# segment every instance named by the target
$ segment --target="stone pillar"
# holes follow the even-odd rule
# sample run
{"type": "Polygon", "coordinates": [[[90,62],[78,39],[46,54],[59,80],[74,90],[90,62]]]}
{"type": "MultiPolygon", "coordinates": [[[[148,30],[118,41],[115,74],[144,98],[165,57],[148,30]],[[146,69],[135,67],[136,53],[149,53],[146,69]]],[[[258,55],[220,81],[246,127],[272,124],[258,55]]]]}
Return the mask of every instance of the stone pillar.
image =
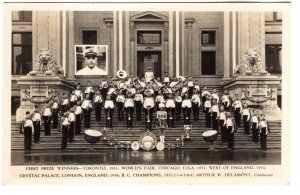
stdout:
{"type": "Polygon", "coordinates": [[[69,78],[74,79],[75,79],[74,74],[75,76],[75,51],[74,44],[75,46],[74,39],[74,12],[72,11],[68,11],[67,14],[68,21],[67,24],[67,38],[68,36],[67,40],[68,44],[67,45],[68,49],[68,53],[67,64],[66,62],[68,69],[67,74],[69,78]]]}
{"type": "Polygon", "coordinates": [[[179,15],[179,11],[176,11],[176,20],[175,18],[176,22],[176,55],[175,53],[176,61],[175,60],[176,67],[175,65],[176,69],[176,76],[179,76],[180,74],[180,48],[179,46],[180,42],[179,38],[180,40],[180,26],[179,22],[180,18],[179,15]]]}
{"type": "Polygon", "coordinates": [[[163,47],[163,55],[164,63],[162,64],[163,70],[162,68],[162,73],[163,75],[165,71],[169,73],[170,75],[169,68],[170,70],[169,61],[168,55],[169,51],[168,45],[169,37],[169,22],[164,22],[164,30],[163,47]]]}
{"type": "Polygon", "coordinates": [[[119,26],[118,32],[119,42],[119,64],[118,68],[119,70],[124,69],[123,64],[123,12],[121,11],[119,11],[119,18],[118,16],[119,24],[118,22],[119,26]]]}
{"type": "Polygon", "coordinates": [[[223,49],[224,55],[224,77],[225,79],[230,77],[230,23],[229,12],[224,12],[224,28],[223,26],[224,32],[224,51],[223,49]]]}
{"type": "Polygon", "coordinates": [[[124,47],[125,51],[124,50],[125,58],[125,68],[123,68],[127,71],[128,75],[129,76],[133,71],[133,67],[131,63],[130,62],[130,34],[129,17],[129,12],[127,11],[125,11],[125,21],[124,25],[125,33],[124,32],[122,36],[125,38],[125,43],[124,47]]]}
{"type": "Polygon", "coordinates": [[[185,65],[187,68],[187,74],[189,75],[193,75],[192,58],[192,28],[194,21],[194,19],[192,18],[186,18],[185,21],[186,37],[186,45],[185,43],[186,51],[186,58],[185,65]]]}
{"type": "Polygon", "coordinates": [[[118,29],[118,24],[117,11],[114,11],[113,14],[113,19],[114,23],[113,21],[114,37],[114,45],[113,49],[114,47],[113,53],[114,65],[114,69],[113,69],[115,73],[118,69],[118,40],[119,42],[117,34],[118,30],[117,27],[118,29]]]}
{"type": "Polygon", "coordinates": [[[133,75],[137,75],[137,69],[134,67],[136,67],[135,60],[136,53],[134,52],[136,52],[135,47],[135,26],[134,22],[130,22],[129,27],[130,25],[130,34],[129,32],[130,40],[130,60],[131,68],[131,72],[135,74],[133,75]]]}
{"type": "Polygon", "coordinates": [[[109,36],[108,43],[108,54],[109,60],[108,64],[109,62],[108,75],[110,75],[114,72],[113,69],[113,65],[112,67],[113,61],[112,61],[113,45],[112,47],[113,43],[113,19],[111,18],[105,18],[104,21],[106,24],[106,32],[109,36]]]}
{"type": "Polygon", "coordinates": [[[173,66],[174,68],[174,41],[173,43],[174,37],[174,28],[173,13],[171,10],[169,13],[169,43],[168,41],[169,45],[168,50],[169,54],[169,58],[168,63],[169,61],[169,66],[168,71],[170,76],[175,76],[176,72],[174,74],[173,66]]]}

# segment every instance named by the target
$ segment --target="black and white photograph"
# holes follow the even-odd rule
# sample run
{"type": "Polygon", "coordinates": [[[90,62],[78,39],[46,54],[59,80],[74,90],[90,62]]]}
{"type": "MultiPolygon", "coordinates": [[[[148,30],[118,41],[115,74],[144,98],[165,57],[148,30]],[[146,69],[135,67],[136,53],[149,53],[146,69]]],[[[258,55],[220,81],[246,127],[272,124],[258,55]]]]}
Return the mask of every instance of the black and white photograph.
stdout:
{"type": "Polygon", "coordinates": [[[13,184],[40,180],[51,183],[58,183],[67,178],[71,180],[92,179],[106,183],[119,183],[123,180],[133,183],[138,180],[145,184],[146,180],[175,182],[183,180],[185,184],[200,184],[214,180],[222,185],[229,182],[242,183],[253,180],[264,180],[270,184],[287,184],[287,158],[289,146],[283,143],[289,140],[289,129],[284,129],[285,96],[289,90],[282,85],[287,75],[285,71],[289,68],[289,53],[287,34],[289,30],[289,3],[255,4],[242,5],[238,4],[165,3],[141,4],[91,4],[51,3],[45,4],[33,3],[24,5],[7,3],[5,22],[10,27],[4,32],[7,36],[7,81],[11,84],[4,98],[9,99],[11,115],[7,119],[5,152],[9,154],[5,162],[11,173],[6,175],[13,184]],[[49,10],[45,10],[45,5],[49,5],[49,10]]]}

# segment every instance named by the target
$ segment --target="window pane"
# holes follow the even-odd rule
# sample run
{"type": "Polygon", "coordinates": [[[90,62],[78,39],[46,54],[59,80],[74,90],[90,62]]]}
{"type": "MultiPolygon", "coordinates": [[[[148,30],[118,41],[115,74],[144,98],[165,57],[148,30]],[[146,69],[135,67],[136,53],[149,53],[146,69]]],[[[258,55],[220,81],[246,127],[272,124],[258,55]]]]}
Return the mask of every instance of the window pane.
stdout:
{"type": "Polygon", "coordinates": [[[32,46],[13,46],[12,53],[12,74],[15,75],[23,75],[29,73],[32,69],[32,46]]]}
{"type": "Polygon", "coordinates": [[[83,32],[82,30],[82,44],[96,45],[97,43],[97,31],[93,30],[92,31],[88,31],[84,30],[83,32]]]}
{"type": "Polygon", "coordinates": [[[215,33],[216,35],[215,31],[202,31],[202,37],[201,35],[202,39],[202,44],[215,44],[215,33]]]}
{"type": "Polygon", "coordinates": [[[266,69],[269,73],[274,74],[281,74],[282,68],[282,61],[281,63],[282,57],[282,46],[274,45],[267,45],[266,48],[266,69]]]}
{"type": "Polygon", "coordinates": [[[32,22],[32,11],[13,11],[12,14],[12,21],[19,22],[32,22]]]}
{"type": "Polygon", "coordinates": [[[216,69],[216,55],[215,51],[202,51],[202,75],[215,75],[216,69]]]}
{"type": "Polygon", "coordinates": [[[32,33],[13,33],[13,44],[24,45],[32,45],[32,33]]]}
{"type": "Polygon", "coordinates": [[[137,40],[138,44],[161,44],[161,32],[159,31],[139,31],[137,34],[137,40]]]}
{"type": "Polygon", "coordinates": [[[16,110],[20,107],[20,97],[11,97],[11,115],[15,115],[16,114],[16,110]]]}

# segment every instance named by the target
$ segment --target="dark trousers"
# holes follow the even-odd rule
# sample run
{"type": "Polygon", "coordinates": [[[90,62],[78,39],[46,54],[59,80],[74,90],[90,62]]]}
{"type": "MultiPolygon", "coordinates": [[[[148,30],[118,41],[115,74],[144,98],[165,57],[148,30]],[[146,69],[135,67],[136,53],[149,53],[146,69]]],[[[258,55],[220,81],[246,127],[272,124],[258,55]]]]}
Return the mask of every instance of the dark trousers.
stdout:
{"type": "Polygon", "coordinates": [[[206,108],[205,110],[206,116],[205,114],[206,123],[206,127],[209,128],[211,127],[211,114],[209,110],[211,108],[206,108]]]}
{"type": "Polygon", "coordinates": [[[44,124],[45,134],[46,136],[51,134],[51,117],[47,116],[43,116],[44,124]]]}
{"type": "Polygon", "coordinates": [[[267,129],[265,128],[261,128],[260,137],[260,142],[262,151],[263,150],[267,150],[267,145],[266,141],[267,137],[266,133],[267,129]]]}
{"type": "Polygon", "coordinates": [[[221,138],[222,142],[226,142],[227,140],[228,135],[227,134],[227,130],[225,125],[224,127],[224,120],[219,120],[219,124],[221,131],[221,138]]]}
{"type": "Polygon", "coordinates": [[[58,128],[58,109],[54,109],[52,112],[52,117],[53,121],[52,128],[58,128]]]}
{"type": "Polygon", "coordinates": [[[154,108],[150,108],[152,109],[149,109],[149,111],[146,109],[144,109],[146,124],[146,130],[152,131],[150,130],[152,130],[152,126],[153,116],[154,108]]]}
{"type": "Polygon", "coordinates": [[[193,95],[193,87],[188,87],[188,93],[190,99],[193,95]]]}
{"type": "Polygon", "coordinates": [[[112,121],[113,113],[113,109],[107,108],[106,110],[105,108],[106,118],[106,128],[112,128],[112,121]]]}
{"type": "Polygon", "coordinates": [[[218,130],[218,125],[217,112],[212,112],[211,116],[212,115],[211,119],[212,117],[212,122],[213,130],[219,131],[218,130]]]}
{"type": "Polygon", "coordinates": [[[64,113],[69,109],[68,106],[69,105],[62,105],[61,108],[62,113],[64,113]]]}
{"type": "Polygon", "coordinates": [[[101,111],[102,103],[95,103],[95,117],[96,121],[100,121],[101,119],[101,111]]]}
{"type": "Polygon", "coordinates": [[[67,144],[69,135],[69,126],[62,125],[62,140],[61,149],[63,150],[67,148],[67,144]]]}
{"type": "Polygon", "coordinates": [[[173,128],[174,126],[175,112],[175,108],[168,108],[166,109],[167,113],[167,123],[169,127],[173,128]]]}
{"type": "Polygon", "coordinates": [[[234,133],[230,132],[232,131],[232,126],[228,126],[230,127],[227,127],[227,136],[228,134],[227,138],[228,144],[228,148],[233,150],[234,148],[234,133]]]}
{"type": "Polygon", "coordinates": [[[253,142],[258,143],[259,139],[259,135],[258,128],[256,123],[252,123],[252,127],[251,128],[252,132],[252,136],[253,142]]]}
{"type": "Polygon", "coordinates": [[[117,103],[118,113],[118,117],[119,121],[123,121],[123,117],[124,119],[123,114],[123,109],[124,103],[122,102],[117,102],[116,105],[117,103]]]}
{"type": "Polygon", "coordinates": [[[190,120],[191,108],[188,108],[186,107],[181,109],[183,109],[184,123],[184,125],[189,125],[190,124],[190,120]]]}
{"type": "Polygon", "coordinates": [[[133,114],[134,108],[132,107],[127,107],[129,108],[125,108],[126,112],[127,127],[128,128],[132,128],[133,114]]]}
{"type": "Polygon", "coordinates": [[[79,114],[77,115],[75,115],[75,135],[80,135],[81,131],[81,115],[79,114]]]}
{"type": "Polygon", "coordinates": [[[26,151],[28,151],[26,150],[31,151],[32,139],[32,127],[24,127],[24,150],[26,151]]]}
{"type": "Polygon", "coordinates": [[[180,120],[181,108],[181,102],[175,102],[175,109],[176,117],[176,121],[179,121],[180,120]]]}
{"type": "Polygon", "coordinates": [[[74,140],[74,132],[75,128],[74,130],[75,124],[75,122],[71,122],[69,126],[69,133],[68,131],[69,137],[69,142],[73,142],[74,140]]]}
{"type": "Polygon", "coordinates": [[[227,111],[229,110],[229,102],[224,102],[222,103],[224,107],[224,110],[227,111]]]}
{"type": "Polygon", "coordinates": [[[91,114],[91,109],[81,109],[83,110],[84,118],[84,124],[85,128],[90,128],[90,124],[91,114]]]}
{"type": "Polygon", "coordinates": [[[234,116],[236,123],[238,129],[241,125],[241,112],[240,114],[241,109],[239,108],[235,108],[234,111],[234,116]]]}
{"type": "Polygon", "coordinates": [[[75,101],[70,101],[70,107],[71,107],[75,106],[77,102],[75,101]]]}
{"type": "Polygon", "coordinates": [[[243,115],[243,119],[244,133],[248,135],[249,135],[249,128],[250,124],[249,121],[247,121],[248,116],[247,115],[243,115]]]}
{"type": "Polygon", "coordinates": [[[195,121],[199,120],[199,107],[197,103],[196,105],[193,101],[192,103],[192,107],[193,111],[194,122],[195,121]]]}
{"type": "Polygon", "coordinates": [[[40,140],[40,121],[35,121],[33,122],[34,128],[34,143],[38,143],[40,140]]]}
{"type": "Polygon", "coordinates": [[[107,100],[106,99],[107,94],[108,90],[108,88],[102,88],[100,91],[101,94],[103,98],[103,101],[107,100]]]}
{"type": "Polygon", "coordinates": [[[137,121],[140,121],[141,119],[141,112],[142,102],[140,101],[135,101],[136,115],[137,121]]]}

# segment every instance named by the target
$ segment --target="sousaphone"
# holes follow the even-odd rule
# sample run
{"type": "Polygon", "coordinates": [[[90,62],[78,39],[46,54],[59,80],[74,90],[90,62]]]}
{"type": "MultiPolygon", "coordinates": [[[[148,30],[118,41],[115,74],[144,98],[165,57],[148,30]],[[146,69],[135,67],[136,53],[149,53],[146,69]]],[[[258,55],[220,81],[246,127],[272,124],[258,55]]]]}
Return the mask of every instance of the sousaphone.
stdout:
{"type": "Polygon", "coordinates": [[[128,75],[126,71],[121,69],[122,70],[118,70],[117,72],[117,76],[118,78],[123,79],[127,77],[128,75]]]}

